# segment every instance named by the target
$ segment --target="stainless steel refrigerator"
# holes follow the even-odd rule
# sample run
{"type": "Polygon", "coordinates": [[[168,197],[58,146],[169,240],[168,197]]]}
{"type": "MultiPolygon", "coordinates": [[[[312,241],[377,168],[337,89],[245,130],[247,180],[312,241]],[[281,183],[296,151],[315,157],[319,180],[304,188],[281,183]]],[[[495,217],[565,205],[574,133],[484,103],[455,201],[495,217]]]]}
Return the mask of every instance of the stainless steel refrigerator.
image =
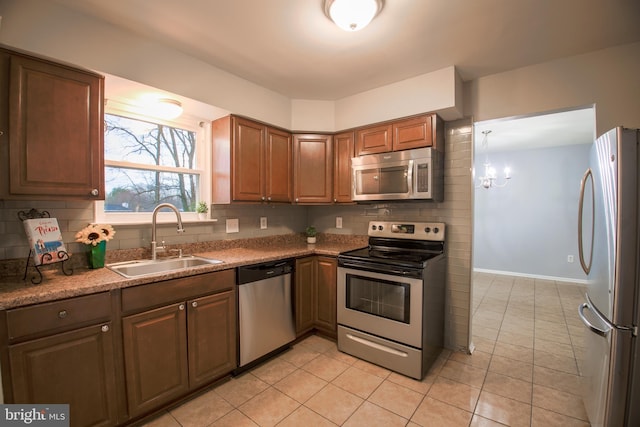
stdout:
{"type": "Polygon", "coordinates": [[[589,167],[581,182],[578,228],[579,253],[581,265],[587,277],[587,291],[584,302],[578,309],[580,317],[589,331],[585,334],[584,354],[577,356],[582,360],[581,373],[583,377],[584,404],[592,426],[640,426],[640,346],[637,334],[640,316],[640,289],[639,285],[640,259],[638,218],[639,210],[640,131],[620,127],[607,132],[596,140],[591,150],[589,167]]]}

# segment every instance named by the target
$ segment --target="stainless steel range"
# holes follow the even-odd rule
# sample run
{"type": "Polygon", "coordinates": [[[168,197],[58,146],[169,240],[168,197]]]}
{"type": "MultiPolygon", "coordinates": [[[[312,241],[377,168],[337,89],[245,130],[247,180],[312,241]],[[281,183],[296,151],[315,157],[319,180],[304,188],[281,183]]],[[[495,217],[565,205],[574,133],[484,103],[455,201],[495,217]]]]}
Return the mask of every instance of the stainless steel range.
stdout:
{"type": "Polygon", "coordinates": [[[338,257],[337,307],[338,339],[339,350],[405,375],[421,380],[442,349],[444,340],[445,259],[445,223],[418,222],[370,221],[369,226],[369,244],[367,248],[342,253],[338,257]]]}

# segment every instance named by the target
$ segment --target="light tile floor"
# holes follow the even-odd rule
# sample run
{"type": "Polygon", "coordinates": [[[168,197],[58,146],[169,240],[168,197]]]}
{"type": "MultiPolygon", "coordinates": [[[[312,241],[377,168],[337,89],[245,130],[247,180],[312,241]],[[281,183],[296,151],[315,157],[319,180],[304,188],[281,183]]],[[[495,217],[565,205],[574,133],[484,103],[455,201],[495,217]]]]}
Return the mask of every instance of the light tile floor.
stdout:
{"type": "Polygon", "coordinates": [[[584,288],[574,284],[481,274],[474,275],[473,334],[476,349],[472,355],[445,350],[422,382],[411,379],[339,352],[334,342],[318,336],[309,337],[288,351],[242,375],[234,378],[165,413],[147,424],[151,427],[256,426],[456,426],[589,426],[580,396],[578,359],[583,341],[583,330],[576,313],[584,288]]]}

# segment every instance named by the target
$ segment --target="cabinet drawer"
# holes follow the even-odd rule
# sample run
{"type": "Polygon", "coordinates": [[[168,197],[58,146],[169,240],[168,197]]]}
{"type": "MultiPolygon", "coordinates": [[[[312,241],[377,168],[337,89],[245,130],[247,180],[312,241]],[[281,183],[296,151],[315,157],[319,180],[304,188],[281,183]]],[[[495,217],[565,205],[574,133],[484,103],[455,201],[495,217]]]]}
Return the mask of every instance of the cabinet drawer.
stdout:
{"type": "Polygon", "coordinates": [[[126,288],[122,290],[122,309],[123,313],[129,313],[189,299],[203,295],[231,289],[235,286],[235,269],[225,270],[177,279],[173,279],[156,283],[126,288]]]}
{"type": "Polygon", "coordinates": [[[111,315],[110,292],[106,292],[79,297],[9,310],[7,314],[7,326],[10,340],[36,335],[40,335],[67,330],[92,323],[109,320],[111,315]]]}

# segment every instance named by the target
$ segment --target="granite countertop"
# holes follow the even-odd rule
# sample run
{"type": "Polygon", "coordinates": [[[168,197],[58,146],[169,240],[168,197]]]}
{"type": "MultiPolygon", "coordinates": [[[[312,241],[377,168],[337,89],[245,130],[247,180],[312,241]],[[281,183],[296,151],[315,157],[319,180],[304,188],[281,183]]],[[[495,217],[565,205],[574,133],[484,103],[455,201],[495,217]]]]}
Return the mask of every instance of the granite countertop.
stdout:
{"type": "MultiPolygon", "coordinates": [[[[236,245],[227,241],[224,245],[201,245],[188,253],[201,257],[221,260],[224,263],[199,266],[180,271],[161,273],[132,279],[126,278],[106,268],[92,270],[87,268],[74,268],[71,276],[64,275],[60,268],[43,271],[43,281],[39,284],[31,284],[29,274],[26,280],[22,280],[22,273],[18,276],[3,277],[0,281],[0,310],[84,295],[199,274],[281,259],[314,255],[336,256],[342,252],[367,246],[366,236],[345,236],[338,238],[319,238],[317,244],[307,244],[303,238],[277,238],[244,239],[236,245]]],[[[108,254],[107,263],[121,261],[140,259],[135,257],[124,259],[122,254],[116,259],[108,254]]]]}

